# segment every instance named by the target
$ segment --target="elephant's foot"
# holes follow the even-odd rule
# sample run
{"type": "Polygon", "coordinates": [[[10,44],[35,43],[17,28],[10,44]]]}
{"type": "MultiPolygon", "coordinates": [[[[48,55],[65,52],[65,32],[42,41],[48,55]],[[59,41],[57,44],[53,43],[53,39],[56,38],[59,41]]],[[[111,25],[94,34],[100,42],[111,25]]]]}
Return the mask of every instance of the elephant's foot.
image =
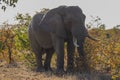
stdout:
{"type": "Polygon", "coordinates": [[[73,64],[68,64],[66,72],[69,73],[73,73],[74,69],[73,71],[73,64]]]}
{"type": "Polygon", "coordinates": [[[84,71],[86,73],[90,73],[90,69],[87,63],[83,63],[84,71]]]}
{"type": "Polygon", "coordinates": [[[45,69],[45,71],[49,71],[52,72],[53,71],[51,67],[44,67],[45,69]]]}
{"type": "Polygon", "coordinates": [[[57,69],[55,73],[59,75],[62,75],[66,73],[64,70],[65,69],[57,69]]]}
{"type": "Polygon", "coordinates": [[[46,70],[42,67],[37,67],[36,72],[44,72],[46,70]]]}
{"type": "Polygon", "coordinates": [[[69,73],[73,73],[74,72],[73,68],[67,68],[66,72],[69,73]]]}

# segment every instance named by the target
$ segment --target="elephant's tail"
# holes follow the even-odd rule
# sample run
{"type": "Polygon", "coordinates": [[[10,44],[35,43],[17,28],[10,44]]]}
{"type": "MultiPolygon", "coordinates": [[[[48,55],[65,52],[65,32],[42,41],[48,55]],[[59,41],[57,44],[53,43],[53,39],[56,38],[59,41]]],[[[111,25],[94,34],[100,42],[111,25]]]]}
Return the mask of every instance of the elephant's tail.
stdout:
{"type": "Polygon", "coordinates": [[[87,35],[87,36],[88,38],[95,41],[99,41],[100,40],[92,37],[93,36],[87,35]]]}

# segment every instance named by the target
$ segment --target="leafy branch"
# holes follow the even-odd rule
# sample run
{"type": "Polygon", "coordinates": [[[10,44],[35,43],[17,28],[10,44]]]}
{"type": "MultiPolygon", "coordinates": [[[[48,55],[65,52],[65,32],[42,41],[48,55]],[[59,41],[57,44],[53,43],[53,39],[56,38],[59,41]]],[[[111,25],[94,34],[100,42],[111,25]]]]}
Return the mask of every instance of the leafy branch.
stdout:
{"type": "Polygon", "coordinates": [[[10,6],[14,8],[15,6],[16,8],[16,5],[18,1],[19,0],[0,0],[1,9],[5,11],[8,6],[10,6]]]}

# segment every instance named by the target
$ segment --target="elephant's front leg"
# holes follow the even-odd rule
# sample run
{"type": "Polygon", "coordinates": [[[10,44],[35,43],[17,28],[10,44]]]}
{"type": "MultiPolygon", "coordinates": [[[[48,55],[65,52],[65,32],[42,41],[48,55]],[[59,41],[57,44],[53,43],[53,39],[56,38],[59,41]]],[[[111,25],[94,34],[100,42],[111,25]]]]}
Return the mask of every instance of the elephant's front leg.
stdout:
{"type": "Polygon", "coordinates": [[[55,71],[60,72],[64,72],[64,39],[59,37],[56,37],[55,46],[55,48],[57,56],[57,70],[55,71]]]}
{"type": "Polygon", "coordinates": [[[85,72],[89,72],[89,68],[87,62],[86,61],[86,57],[84,51],[84,45],[85,37],[81,36],[80,35],[80,40],[79,38],[78,43],[79,47],[77,48],[78,50],[79,55],[80,59],[80,61],[81,59],[83,63],[83,67],[85,72]]]}
{"type": "Polygon", "coordinates": [[[84,45],[85,37],[83,36],[79,36],[78,41],[77,39],[77,44],[80,46],[78,47],[77,48],[79,54],[79,57],[83,57],[84,58],[85,57],[84,52],[84,45]]]}
{"type": "Polygon", "coordinates": [[[74,63],[73,65],[74,59],[74,54],[73,54],[75,51],[75,46],[74,48],[73,40],[71,39],[69,39],[67,43],[67,72],[72,72],[73,70],[74,63]]]}

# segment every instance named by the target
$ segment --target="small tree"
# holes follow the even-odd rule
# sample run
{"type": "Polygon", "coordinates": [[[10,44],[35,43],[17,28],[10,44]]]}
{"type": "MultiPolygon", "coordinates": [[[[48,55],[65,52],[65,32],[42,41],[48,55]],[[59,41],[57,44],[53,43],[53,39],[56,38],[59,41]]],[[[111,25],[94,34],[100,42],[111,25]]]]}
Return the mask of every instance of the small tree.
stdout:
{"type": "Polygon", "coordinates": [[[18,0],[0,0],[1,9],[3,9],[5,11],[8,5],[9,6],[10,6],[14,8],[15,6],[16,8],[16,2],[17,4],[18,0]]]}

